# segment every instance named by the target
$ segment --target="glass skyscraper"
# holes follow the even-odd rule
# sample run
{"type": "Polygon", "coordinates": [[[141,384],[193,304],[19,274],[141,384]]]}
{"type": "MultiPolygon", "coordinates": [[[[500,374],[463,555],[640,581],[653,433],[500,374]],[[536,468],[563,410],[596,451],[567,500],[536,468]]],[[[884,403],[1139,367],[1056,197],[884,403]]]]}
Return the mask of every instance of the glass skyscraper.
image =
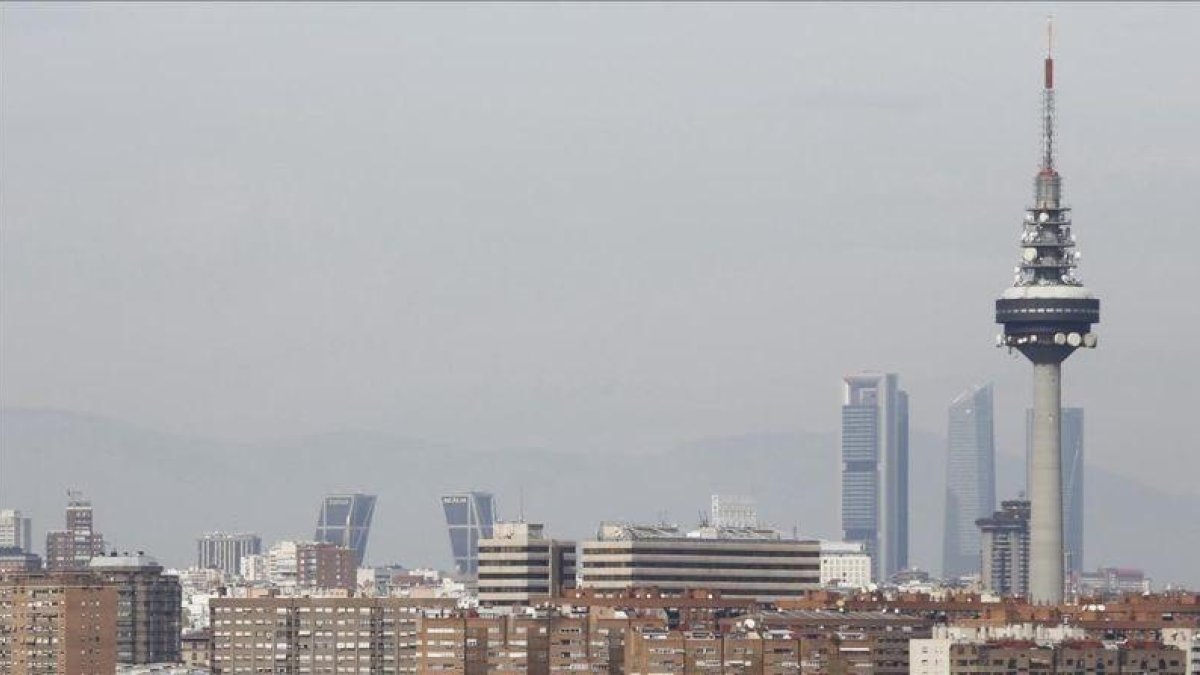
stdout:
{"type": "Polygon", "coordinates": [[[369,531],[377,496],[358,493],[328,495],[323,499],[316,530],[315,540],[351,549],[354,553],[356,567],[362,567],[368,542],[369,531]]]}
{"type": "MultiPolygon", "coordinates": [[[[1080,408],[1065,408],[1061,408],[1061,435],[1063,518],[1064,569],[1070,574],[1077,574],[1083,571],[1084,517],[1083,499],[1084,491],[1084,410],[1080,408]]],[[[1032,450],[1032,410],[1026,409],[1026,441],[1027,491],[1029,483],[1028,469],[1032,450]]]]}
{"type": "Polygon", "coordinates": [[[478,566],[478,540],[492,538],[493,526],[496,521],[494,496],[489,493],[473,491],[443,495],[441,501],[447,524],[452,552],[457,573],[462,576],[473,576],[477,574],[478,566]]]}
{"type": "Polygon", "coordinates": [[[989,383],[963,391],[950,405],[948,415],[947,451],[942,574],[947,579],[979,573],[981,568],[981,535],[975,521],[990,517],[995,507],[995,481],[993,399],[993,386],[989,383]]]}
{"type": "Polygon", "coordinates": [[[897,374],[863,373],[844,377],[844,396],[842,410],[841,448],[842,460],[841,515],[844,540],[851,542],[861,542],[872,561],[872,578],[883,580],[908,566],[908,471],[908,395],[899,388],[897,374]]]}

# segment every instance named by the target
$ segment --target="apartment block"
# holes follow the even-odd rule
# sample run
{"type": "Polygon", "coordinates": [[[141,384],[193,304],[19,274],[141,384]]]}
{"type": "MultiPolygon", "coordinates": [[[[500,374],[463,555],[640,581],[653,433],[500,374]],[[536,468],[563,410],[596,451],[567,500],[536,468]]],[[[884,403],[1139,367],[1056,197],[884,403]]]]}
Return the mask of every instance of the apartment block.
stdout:
{"type": "Polygon", "coordinates": [[[96,557],[90,561],[89,572],[117,591],[116,636],[117,662],[124,664],[170,663],[179,661],[182,614],[182,588],[177,576],[165,574],[162,567],[152,558],[140,553],[96,557]]]}
{"type": "Polygon", "coordinates": [[[209,602],[212,637],[212,674],[219,675],[238,673],[289,673],[297,675],[315,675],[325,673],[369,673],[382,675],[416,672],[419,618],[426,614],[450,613],[455,605],[455,600],[443,599],[270,597],[266,598],[214,598],[209,602]]]}
{"type": "Polygon", "coordinates": [[[116,642],[118,605],[117,590],[86,573],[36,573],[0,575],[0,675],[111,675],[117,668],[116,642]]]}

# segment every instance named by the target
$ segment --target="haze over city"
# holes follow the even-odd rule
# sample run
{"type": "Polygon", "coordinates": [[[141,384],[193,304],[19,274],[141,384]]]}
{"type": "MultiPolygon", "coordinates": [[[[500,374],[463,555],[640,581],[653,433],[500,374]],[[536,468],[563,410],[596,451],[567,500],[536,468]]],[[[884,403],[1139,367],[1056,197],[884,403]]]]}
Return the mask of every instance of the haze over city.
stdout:
{"type": "MultiPolygon", "coordinates": [[[[1189,340],[1200,328],[1194,187],[1200,180],[1194,121],[1200,118],[1200,8],[1194,5],[527,4],[147,5],[5,5],[0,33],[0,405],[0,502],[25,501],[40,531],[57,525],[66,489],[84,489],[111,513],[105,533],[148,532],[167,558],[190,554],[196,532],[172,530],[172,518],[199,527],[214,507],[197,501],[204,491],[224,494],[241,527],[302,534],[324,490],[376,489],[384,516],[390,476],[409,470],[387,447],[421,447],[420,462],[453,456],[429,494],[492,479],[510,516],[520,488],[548,512],[555,507],[547,456],[576,453],[609,476],[669,464],[663,454],[768,436],[772,454],[792,447],[826,473],[747,478],[735,442],[680,488],[638,478],[645,492],[563,514],[563,528],[580,537],[601,517],[654,518],[665,503],[680,521],[728,476],[736,491],[756,490],[778,525],[835,531],[841,377],[866,368],[901,374],[925,466],[922,541],[938,544],[946,407],[967,386],[995,382],[998,455],[1021,461],[1030,388],[1027,363],[994,347],[993,299],[1008,284],[1037,155],[1037,92],[1045,14],[1056,13],[1062,170],[1083,256],[1081,276],[1105,301],[1099,348],[1066,363],[1064,403],[1087,409],[1087,463],[1114,486],[1153,492],[1167,504],[1141,529],[1162,548],[1132,547],[1144,559],[1124,560],[1196,585],[1197,532],[1200,460],[1192,420],[1200,361],[1189,340]],[[153,456],[148,473],[131,464],[100,481],[91,448],[118,451],[118,436],[153,456]],[[248,489],[262,475],[309,490],[283,497],[290,510],[272,514],[248,489]],[[156,481],[188,496],[146,513],[133,497],[156,481]],[[57,448],[59,473],[23,471],[36,448],[57,448]],[[825,501],[794,496],[812,482],[828,483],[825,501]],[[232,478],[239,452],[263,474],[232,478]],[[310,448],[297,465],[270,448],[310,448]],[[45,420],[66,419],[70,434],[47,434],[45,420]],[[119,436],[75,434],[94,422],[119,436]],[[396,474],[373,475],[377,461],[396,474]]],[[[424,497],[421,525],[406,524],[398,507],[387,527],[427,535],[410,550],[375,535],[383,555],[434,564],[447,557],[436,501],[424,497]]],[[[999,496],[1015,497],[1022,469],[1011,462],[999,496]]],[[[1088,546],[1107,546],[1103,518],[1091,519],[1088,546]]],[[[913,558],[935,568],[938,552],[926,549],[913,558]]]]}

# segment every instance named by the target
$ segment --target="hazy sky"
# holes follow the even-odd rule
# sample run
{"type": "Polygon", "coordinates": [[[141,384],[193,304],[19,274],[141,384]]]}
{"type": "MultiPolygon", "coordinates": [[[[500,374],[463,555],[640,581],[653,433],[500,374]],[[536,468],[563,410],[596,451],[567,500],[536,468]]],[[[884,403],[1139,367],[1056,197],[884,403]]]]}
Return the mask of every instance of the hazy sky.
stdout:
{"type": "Polygon", "coordinates": [[[1076,220],[1084,280],[1102,299],[1101,347],[1066,362],[1065,397],[1086,408],[1089,461],[1180,492],[1200,492],[1197,415],[1200,162],[1200,5],[563,4],[4,4],[0,11],[0,400],[5,406],[62,408],[112,416],[172,432],[256,440],[346,428],[374,429],[484,449],[531,445],[565,450],[654,449],[699,437],[757,430],[835,430],[842,374],[865,368],[897,370],[911,396],[915,427],[944,433],[946,405],[968,384],[995,380],[1000,451],[1022,453],[1024,408],[1030,399],[1030,366],[994,348],[993,300],[1009,282],[1036,161],[1044,15],[1057,13],[1061,169],[1076,220]]]}

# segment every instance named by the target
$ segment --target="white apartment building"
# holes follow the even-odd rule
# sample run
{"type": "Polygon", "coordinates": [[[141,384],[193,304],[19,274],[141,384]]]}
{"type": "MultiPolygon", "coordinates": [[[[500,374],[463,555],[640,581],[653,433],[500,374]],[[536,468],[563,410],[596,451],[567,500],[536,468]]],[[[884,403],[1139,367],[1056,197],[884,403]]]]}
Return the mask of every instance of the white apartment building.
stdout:
{"type": "Polygon", "coordinates": [[[33,553],[33,546],[31,532],[31,518],[23,517],[19,510],[5,509],[0,511],[0,548],[16,548],[25,553],[33,553]]]}

